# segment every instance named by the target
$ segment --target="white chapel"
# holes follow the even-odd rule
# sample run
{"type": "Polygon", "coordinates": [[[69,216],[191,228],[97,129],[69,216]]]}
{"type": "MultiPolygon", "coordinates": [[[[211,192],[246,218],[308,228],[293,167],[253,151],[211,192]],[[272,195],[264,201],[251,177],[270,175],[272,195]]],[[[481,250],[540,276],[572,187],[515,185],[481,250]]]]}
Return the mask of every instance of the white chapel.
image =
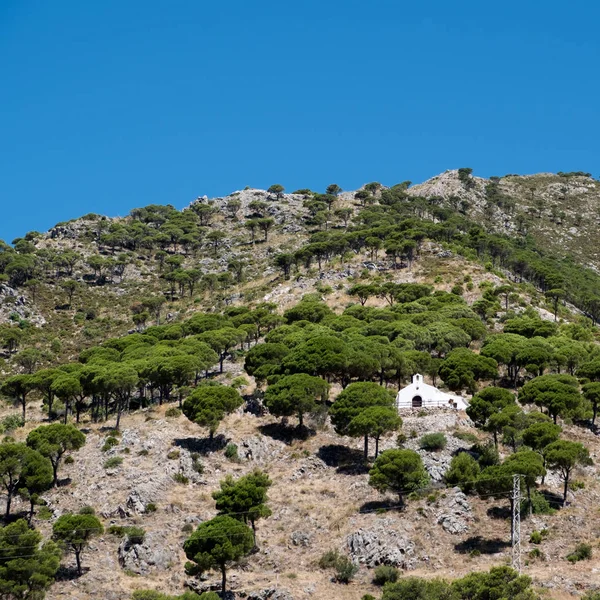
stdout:
{"type": "Polygon", "coordinates": [[[458,410],[465,410],[468,406],[468,401],[462,397],[444,392],[434,386],[424,383],[422,374],[415,374],[412,379],[412,383],[399,391],[396,398],[396,405],[397,409],[419,408],[450,408],[458,410]]]}

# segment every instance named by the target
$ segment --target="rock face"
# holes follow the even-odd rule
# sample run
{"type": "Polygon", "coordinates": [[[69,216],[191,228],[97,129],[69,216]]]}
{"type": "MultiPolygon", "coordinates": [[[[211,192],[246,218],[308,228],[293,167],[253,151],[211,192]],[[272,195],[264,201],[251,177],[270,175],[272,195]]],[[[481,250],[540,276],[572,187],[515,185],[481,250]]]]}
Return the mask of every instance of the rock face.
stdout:
{"type": "Polygon", "coordinates": [[[151,571],[153,567],[160,569],[166,569],[173,562],[177,559],[176,554],[168,546],[163,536],[156,534],[148,534],[142,544],[131,544],[128,539],[124,539],[119,546],[118,551],[118,557],[119,563],[123,569],[142,575],[147,574],[151,571]]]}
{"type": "Polygon", "coordinates": [[[465,494],[458,488],[453,488],[449,493],[445,503],[440,509],[437,514],[437,523],[441,525],[444,530],[452,534],[461,534],[468,531],[468,523],[472,518],[472,510],[465,494]]]}
{"type": "Polygon", "coordinates": [[[346,538],[348,551],[353,562],[365,565],[372,568],[381,565],[389,565],[409,569],[414,568],[416,560],[414,543],[406,538],[400,533],[391,528],[391,522],[386,518],[378,527],[370,530],[360,529],[346,538]]]}

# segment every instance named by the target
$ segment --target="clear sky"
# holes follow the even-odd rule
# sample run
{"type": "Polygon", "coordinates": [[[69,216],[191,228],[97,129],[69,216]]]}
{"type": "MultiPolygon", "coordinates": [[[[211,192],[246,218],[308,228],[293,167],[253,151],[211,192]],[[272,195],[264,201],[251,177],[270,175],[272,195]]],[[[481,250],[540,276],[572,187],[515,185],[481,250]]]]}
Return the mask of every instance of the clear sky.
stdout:
{"type": "Polygon", "coordinates": [[[236,189],[282,183],[289,192],[302,186],[321,191],[332,181],[349,190],[373,179],[390,185],[406,179],[418,182],[449,168],[472,167],[479,176],[580,169],[599,175],[599,3],[591,0],[528,0],[493,2],[478,0],[298,0],[105,0],[94,2],[75,0],[0,0],[0,238],[8,239],[90,212],[122,216],[134,207],[152,203],[170,203],[181,208],[200,195],[224,195],[236,189]]]}

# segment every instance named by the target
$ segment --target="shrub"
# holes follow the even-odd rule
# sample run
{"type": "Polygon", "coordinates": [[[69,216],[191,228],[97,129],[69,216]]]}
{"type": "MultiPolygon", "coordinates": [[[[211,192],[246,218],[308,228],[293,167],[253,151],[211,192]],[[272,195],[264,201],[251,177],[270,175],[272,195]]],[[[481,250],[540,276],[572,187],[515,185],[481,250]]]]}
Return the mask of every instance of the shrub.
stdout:
{"type": "MultiPolygon", "coordinates": [[[[531,506],[533,514],[538,514],[551,515],[555,513],[556,509],[552,508],[550,504],[546,498],[543,494],[537,491],[533,491],[531,495],[531,506]]],[[[522,503],[522,510],[528,510],[528,502],[525,498],[522,503]]]]}
{"type": "Polygon", "coordinates": [[[318,566],[322,569],[334,568],[340,557],[340,553],[336,550],[329,550],[323,554],[320,558],[318,562],[318,566]]]}
{"type": "Polygon", "coordinates": [[[369,594],[365,594],[361,599],[362,600],[375,600],[377,599],[373,596],[369,594]]]}
{"type": "Polygon", "coordinates": [[[167,459],[174,460],[179,458],[180,456],[180,451],[176,449],[169,451],[167,455],[167,459]]]}
{"type": "Polygon", "coordinates": [[[182,532],[189,534],[189,533],[193,532],[194,528],[192,524],[190,523],[185,523],[182,528],[182,532]]]}
{"type": "Polygon", "coordinates": [[[202,474],[204,471],[204,467],[203,463],[199,460],[197,459],[193,459],[192,462],[192,469],[199,474],[202,474]]]}
{"type": "Polygon", "coordinates": [[[147,503],[145,507],[145,512],[148,513],[152,513],[157,511],[157,507],[155,503],[147,503]]]}
{"type": "Polygon", "coordinates": [[[533,548],[528,554],[529,558],[534,559],[538,559],[544,560],[545,558],[544,554],[543,554],[539,548],[533,548]]]}
{"type": "Polygon", "coordinates": [[[147,449],[143,449],[137,452],[138,457],[139,456],[147,456],[149,455],[149,451],[147,449]]]}
{"type": "Polygon", "coordinates": [[[230,460],[235,461],[239,460],[238,453],[238,449],[237,445],[233,443],[228,443],[224,451],[224,456],[230,460]]]}
{"type": "Polygon", "coordinates": [[[115,437],[114,436],[110,436],[105,439],[104,444],[102,447],[102,452],[106,452],[115,446],[119,444],[119,440],[115,437]]]}
{"type": "Polygon", "coordinates": [[[4,418],[1,423],[1,431],[4,433],[8,433],[13,431],[16,429],[24,426],[24,421],[21,415],[13,414],[14,415],[9,415],[4,418]]]}
{"type": "Polygon", "coordinates": [[[37,515],[38,519],[46,521],[46,520],[50,520],[53,516],[53,512],[47,506],[43,506],[38,509],[37,515]]]}
{"type": "Polygon", "coordinates": [[[420,448],[425,450],[432,451],[438,451],[442,450],[446,447],[447,441],[446,436],[441,433],[430,433],[422,436],[419,441],[420,448]]]}
{"type": "Polygon", "coordinates": [[[457,430],[457,431],[453,433],[453,436],[458,439],[474,444],[478,442],[478,436],[472,432],[468,431],[461,430],[457,430]]]}
{"type": "Polygon", "coordinates": [[[376,585],[383,586],[384,584],[389,582],[394,583],[397,581],[400,574],[397,568],[391,566],[381,565],[376,568],[374,572],[373,583],[376,585]]]}
{"type": "Polygon", "coordinates": [[[130,527],[126,527],[126,535],[129,543],[133,545],[142,544],[145,538],[146,533],[144,529],[136,526],[132,526],[130,527]]]}
{"type": "Polygon", "coordinates": [[[184,485],[189,483],[189,478],[185,476],[182,472],[177,472],[177,473],[173,475],[173,480],[176,482],[184,485]]]}
{"type": "Polygon", "coordinates": [[[74,464],[75,462],[73,456],[69,455],[64,459],[64,464],[74,464]]]}
{"type": "Polygon", "coordinates": [[[182,413],[181,410],[175,407],[169,407],[165,412],[165,417],[170,418],[175,418],[180,417],[182,413]]]}
{"type": "Polygon", "coordinates": [[[574,563],[583,560],[590,560],[592,557],[592,546],[585,543],[581,543],[576,546],[575,550],[566,557],[569,562],[574,563]]]}
{"type": "Polygon", "coordinates": [[[95,515],[95,509],[91,506],[88,505],[84,506],[80,509],[79,514],[84,515],[95,515]]]}
{"type": "Polygon", "coordinates": [[[103,465],[105,469],[110,469],[115,468],[119,466],[123,463],[123,458],[121,457],[112,457],[105,461],[104,465],[103,465]]]}
{"type": "Polygon", "coordinates": [[[348,583],[351,581],[358,571],[358,567],[346,556],[341,556],[338,560],[335,566],[335,578],[337,582],[344,583],[348,583]]]}
{"type": "Polygon", "coordinates": [[[530,536],[529,541],[531,543],[536,544],[540,544],[543,540],[542,534],[538,531],[533,531],[530,536]]]}

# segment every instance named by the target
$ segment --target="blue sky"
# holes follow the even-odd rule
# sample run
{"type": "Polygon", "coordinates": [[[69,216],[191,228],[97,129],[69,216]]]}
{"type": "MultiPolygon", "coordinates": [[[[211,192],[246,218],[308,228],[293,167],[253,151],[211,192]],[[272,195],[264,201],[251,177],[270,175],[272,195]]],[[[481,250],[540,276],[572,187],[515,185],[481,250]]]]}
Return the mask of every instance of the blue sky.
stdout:
{"type": "Polygon", "coordinates": [[[140,0],[89,2],[70,0],[0,0],[0,238],[8,239],[90,212],[124,216],[133,207],[166,202],[181,208],[199,195],[220,196],[245,186],[264,187],[280,182],[290,191],[303,186],[322,191],[332,181],[349,190],[373,179],[390,185],[406,179],[419,182],[446,169],[469,166],[480,176],[581,169],[599,175],[598,144],[600,137],[597,27],[600,5],[590,0],[505,2],[426,0],[405,3],[397,0],[303,0],[299,3],[270,0],[140,0]]]}

